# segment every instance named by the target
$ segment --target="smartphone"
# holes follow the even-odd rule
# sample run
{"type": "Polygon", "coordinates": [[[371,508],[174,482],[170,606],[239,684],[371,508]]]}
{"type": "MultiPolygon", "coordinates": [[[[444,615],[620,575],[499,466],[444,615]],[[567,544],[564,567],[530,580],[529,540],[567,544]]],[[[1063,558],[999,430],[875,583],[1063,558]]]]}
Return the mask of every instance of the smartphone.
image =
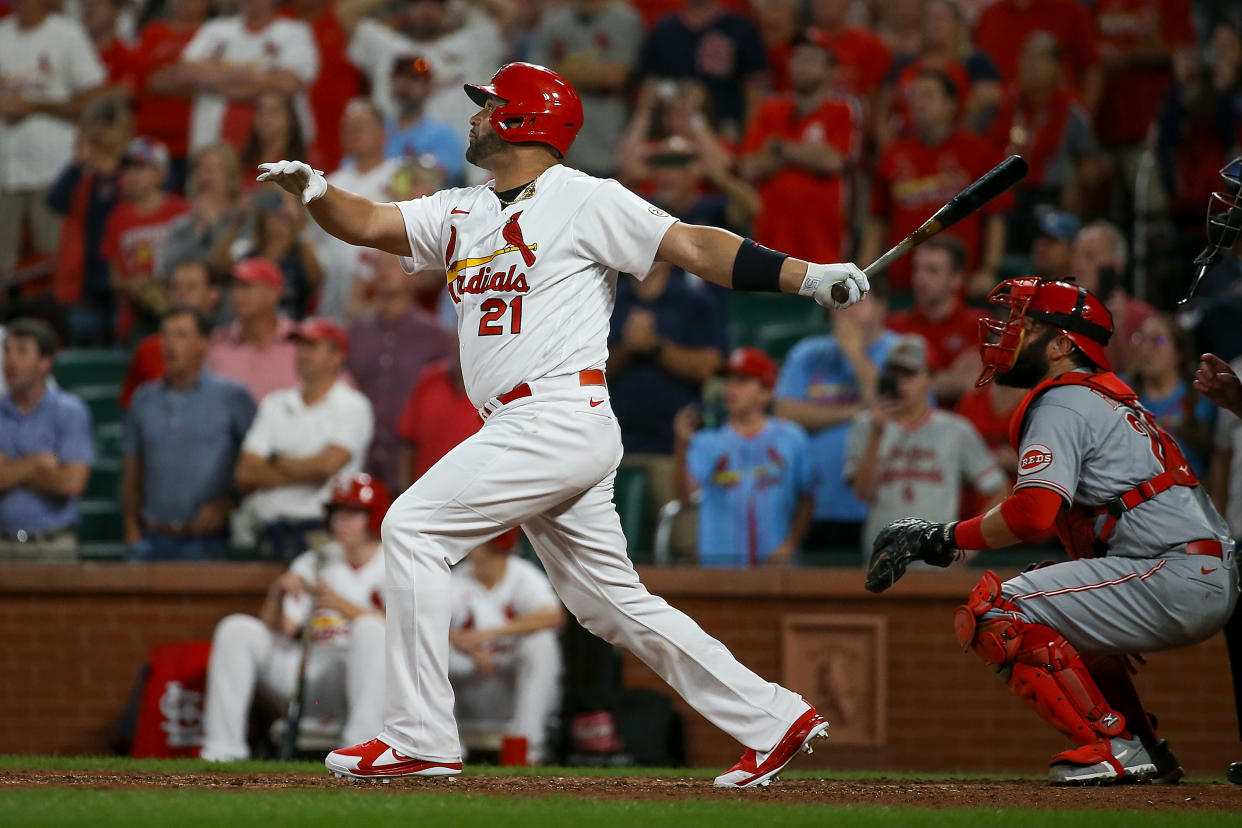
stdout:
{"type": "Polygon", "coordinates": [[[881,397],[891,399],[895,399],[898,395],[898,383],[896,374],[889,372],[882,372],[878,379],[877,386],[877,394],[881,397]]]}

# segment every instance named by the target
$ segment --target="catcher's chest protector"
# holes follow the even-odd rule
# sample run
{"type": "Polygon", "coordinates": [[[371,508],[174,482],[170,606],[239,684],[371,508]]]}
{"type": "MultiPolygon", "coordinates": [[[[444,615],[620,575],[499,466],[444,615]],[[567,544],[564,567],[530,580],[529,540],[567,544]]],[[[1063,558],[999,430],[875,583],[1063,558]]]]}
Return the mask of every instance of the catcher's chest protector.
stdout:
{"type": "Polygon", "coordinates": [[[1010,422],[1009,437],[1015,451],[1021,452],[1021,437],[1028,409],[1036,399],[1051,388],[1070,385],[1085,386],[1129,409],[1139,421],[1152,440],[1152,450],[1164,467],[1160,474],[1117,496],[1102,506],[1097,507],[1080,504],[1063,504],[1057,516],[1055,527],[1057,535],[1071,558],[1098,557],[1107,553],[1107,540],[1121,515],[1173,486],[1195,486],[1200,485],[1176,442],[1139,403],[1137,394],[1113,372],[1090,374],[1074,371],[1040,383],[1029,392],[1016,409],[1010,422]],[[1095,523],[1100,515],[1108,515],[1097,534],[1095,523]]]}

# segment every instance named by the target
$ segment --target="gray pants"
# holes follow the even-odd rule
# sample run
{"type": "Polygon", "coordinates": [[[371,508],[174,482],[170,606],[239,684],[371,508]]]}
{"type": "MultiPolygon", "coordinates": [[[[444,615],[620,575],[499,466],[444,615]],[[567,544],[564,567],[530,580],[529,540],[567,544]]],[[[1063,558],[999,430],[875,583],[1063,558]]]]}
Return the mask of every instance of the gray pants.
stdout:
{"type": "Polygon", "coordinates": [[[1055,629],[1080,652],[1096,654],[1143,653],[1186,646],[1202,641],[1221,629],[1229,618],[1238,599],[1239,581],[1233,551],[1227,551],[1223,559],[1202,555],[1189,555],[1180,549],[1158,558],[1131,558],[1114,556],[1065,562],[1017,576],[1003,584],[1003,594],[1014,603],[1025,620],[1055,629]]]}
{"type": "Polygon", "coordinates": [[[32,538],[24,541],[5,537],[0,539],[0,562],[75,562],[78,557],[78,545],[75,533],[70,529],[32,538]]]}

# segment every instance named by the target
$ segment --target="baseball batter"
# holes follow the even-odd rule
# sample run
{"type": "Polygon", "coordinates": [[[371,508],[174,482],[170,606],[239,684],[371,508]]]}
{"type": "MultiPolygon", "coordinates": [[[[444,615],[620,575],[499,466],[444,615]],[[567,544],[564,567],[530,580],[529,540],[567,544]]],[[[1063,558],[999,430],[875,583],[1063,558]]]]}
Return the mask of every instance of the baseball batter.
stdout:
{"type": "Polygon", "coordinates": [[[405,256],[408,272],[443,267],[455,308],[466,391],[486,421],[481,430],[448,453],[395,502],[383,525],[388,584],[388,662],[384,728],[376,740],[329,754],[325,762],[332,772],[358,777],[456,774],[461,767],[449,680],[450,568],[482,541],[521,524],[563,603],[593,633],[633,651],[703,715],[748,747],[739,763],[715,781],[736,788],[766,783],[828,725],[800,696],[758,677],[688,618],[643,588],[631,564],[611,495],[622,448],[605,381],[606,342],[618,271],[642,278],[659,259],[710,281],[742,290],[800,293],[829,306],[834,283],[848,288],[847,305],[858,301],[870,286],[854,264],[809,264],[715,228],[686,225],[611,181],[594,178],[560,164],[584,118],[578,93],[561,76],[540,66],[515,62],[502,67],[488,85],[466,85],[466,92],[481,109],[471,118],[467,160],[493,174],[488,185],[450,190],[398,204],[377,204],[337,189],[302,162],[262,164],[260,177],[301,195],[315,221],[339,239],[405,256]]]}
{"type": "Polygon", "coordinates": [[[996,548],[1035,538],[1054,526],[1073,561],[1029,571],[1002,584],[993,572],[986,573],[954,618],[960,642],[1003,676],[1013,691],[1078,746],[1053,757],[1049,778],[1055,783],[1114,782],[1180,776],[1180,768],[1162,769],[1152,723],[1128,680],[1097,683],[1099,658],[1172,648],[1200,642],[1222,628],[1237,601],[1239,583],[1229,531],[1173,441],[1109,367],[1106,347],[1114,329],[1108,310],[1097,297],[1073,284],[1026,279],[1007,280],[992,293],[991,302],[1010,308],[1007,322],[984,321],[982,386],[995,377],[1000,384],[1032,389],[1014,414],[1010,436],[1021,461],[1013,495],[985,515],[946,525],[908,518],[891,523],[876,540],[866,587],[878,592],[896,582],[911,559],[946,566],[963,551],[996,548]]]}
{"type": "Polygon", "coordinates": [[[366,737],[379,725],[383,685],[374,678],[384,659],[384,562],[378,548],[380,524],[391,500],[382,483],[363,473],[343,476],[334,487],[327,507],[332,541],[321,552],[307,551],[293,561],[288,571],[273,584],[259,618],[241,613],[226,617],[216,626],[208,669],[204,714],[203,759],[229,761],[250,758],[246,735],[250,704],[257,688],[282,704],[295,691],[301,651],[295,637],[313,612],[310,626],[312,641],[307,655],[305,708],[314,712],[313,720],[304,719],[302,727],[340,732],[345,745],[366,737]]]}

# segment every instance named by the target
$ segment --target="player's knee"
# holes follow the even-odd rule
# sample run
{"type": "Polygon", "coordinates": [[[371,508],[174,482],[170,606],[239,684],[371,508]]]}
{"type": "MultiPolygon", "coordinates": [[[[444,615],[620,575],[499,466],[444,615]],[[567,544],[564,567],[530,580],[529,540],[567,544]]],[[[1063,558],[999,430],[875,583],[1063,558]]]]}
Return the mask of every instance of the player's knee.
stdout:
{"type": "Polygon", "coordinates": [[[1023,622],[1017,617],[1011,602],[1002,594],[1002,585],[998,576],[989,569],[981,578],[968,597],[966,602],[954,611],[954,626],[959,641],[965,651],[972,651],[988,664],[1001,665],[1012,663],[1016,655],[1023,622]],[[989,615],[997,610],[1008,611],[1003,615],[989,615]]]}
{"type": "Polygon", "coordinates": [[[213,634],[213,647],[234,647],[251,642],[268,630],[261,620],[251,615],[238,613],[227,616],[218,623],[213,634]]]}

